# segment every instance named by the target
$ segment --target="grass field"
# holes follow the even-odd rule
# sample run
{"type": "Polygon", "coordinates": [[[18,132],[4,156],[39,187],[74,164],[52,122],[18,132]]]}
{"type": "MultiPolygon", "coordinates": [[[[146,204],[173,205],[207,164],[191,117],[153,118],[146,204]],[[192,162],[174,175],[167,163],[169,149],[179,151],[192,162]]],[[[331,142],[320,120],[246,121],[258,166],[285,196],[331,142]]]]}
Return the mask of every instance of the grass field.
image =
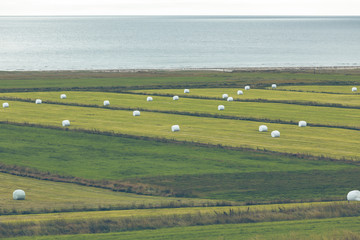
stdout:
{"type": "MultiPolygon", "coordinates": [[[[139,109],[141,110],[175,112],[186,114],[207,114],[217,117],[235,117],[248,119],[252,119],[260,121],[264,120],[276,122],[279,121],[296,124],[300,120],[306,120],[309,124],[360,128],[360,109],[335,108],[275,103],[247,102],[229,102],[222,100],[206,100],[200,99],[182,98],[178,101],[174,101],[169,97],[164,97],[156,96],[153,102],[146,102],[146,96],[129,94],[108,93],[98,92],[66,92],[68,99],[59,99],[60,92],[32,92],[30,93],[8,93],[0,94],[0,97],[13,99],[14,97],[33,102],[38,98],[55,103],[64,104],[77,104],[102,106],[104,100],[109,100],[111,104],[109,108],[139,109]],[[217,106],[221,104],[225,106],[225,111],[218,111],[217,106]]],[[[360,108],[360,97],[356,99],[360,108]]],[[[217,91],[221,93],[222,89],[217,91]]]]}
{"type": "MultiPolygon", "coordinates": [[[[263,100],[303,104],[308,105],[321,104],[325,105],[336,104],[345,106],[356,107],[360,107],[360,99],[358,94],[348,93],[350,94],[334,94],[310,92],[302,91],[304,92],[287,91],[283,91],[268,89],[257,89],[245,90],[242,88],[197,88],[193,89],[190,89],[190,93],[184,95],[183,89],[159,89],[153,90],[151,89],[131,91],[131,92],[138,93],[162,95],[176,95],[197,98],[222,98],[222,94],[227,94],[235,100],[244,101],[258,101],[259,99],[263,100]],[[238,90],[243,90],[243,95],[237,95],[238,90]]],[[[320,89],[324,87],[325,89],[332,88],[329,86],[297,86],[300,89],[308,87],[309,88],[320,89]]],[[[296,86],[288,86],[284,87],[277,87],[281,90],[290,89],[296,89],[296,86]]],[[[338,86],[342,89],[348,89],[350,86],[338,86]]]]}
{"type": "Polygon", "coordinates": [[[360,69],[299,69],[295,70],[243,71],[226,72],[217,71],[155,71],[129,72],[0,72],[0,99],[10,103],[10,108],[0,109],[0,237],[31,235],[37,239],[270,239],[357,239],[360,212],[357,203],[345,203],[346,193],[359,187],[360,97],[350,91],[352,86],[360,86],[360,69]],[[22,188],[26,193],[26,201],[12,201],[12,191],[22,188]],[[253,88],[240,96],[235,92],[248,84],[253,88]],[[230,102],[220,99],[224,92],[238,101],[230,102]],[[259,133],[258,126],[265,123],[269,128],[269,132],[259,133]],[[276,129],[281,132],[281,138],[271,138],[270,132],[276,129]],[[173,133],[170,129],[173,124],[179,124],[182,131],[173,133]],[[306,120],[310,126],[303,128],[297,126],[299,120],[306,120]],[[67,118],[72,126],[63,129],[61,122],[67,118]],[[141,109],[141,117],[133,117],[131,112],[136,109],[141,109]],[[153,95],[154,102],[146,102],[146,94],[153,95]],[[103,100],[110,100],[110,107],[102,107],[103,100]],[[279,85],[277,90],[268,89],[273,82],[279,85]],[[33,102],[40,97],[45,103],[38,105],[33,102]],[[217,111],[218,104],[225,105],[225,111],[217,111]],[[180,101],[173,101],[171,95],[180,95],[180,101]],[[183,88],[190,88],[191,94],[183,94],[183,88]],[[67,93],[68,99],[60,99],[60,93],[67,93]],[[54,236],[75,233],[79,235],[54,236]]]}
{"type": "Polygon", "coordinates": [[[211,239],[215,240],[224,239],[284,239],[296,239],[333,240],[358,239],[360,219],[360,217],[350,217],[346,218],[321,219],[313,220],[305,220],[259,223],[235,224],[228,224],[204,226],[177,227],[173,228],[167,228],[155,230],[147,230],[128,232],[97,234],[71,235],[35,237],[29,237],[17,238],[24,240],[42,239],[57,240],[67,239],[68,240],[90,240],[101,239],[105,240],[126,239],[130,240],[141,239],[169,239],[173,240],[177,239],[181,240],[186,239],[211,239]]]}
{"type": "MultiPolygon", "coordinates": [[[[285,86],[279,87],[279,89],[284,90],[291,90],[305,92],[325,93],[336,93],[340,95],[341,97],[341,94],[345,94],[359,97],[359,92],[360,88],[359,84],[354,84],[356,85],[340,86],[313,86],[285,86]],[[352,92],[352,87],[357,87],[359,91],[355,92],[352,92]]],[[[333,97],[337,98],[336,96],[333,97]]]]}

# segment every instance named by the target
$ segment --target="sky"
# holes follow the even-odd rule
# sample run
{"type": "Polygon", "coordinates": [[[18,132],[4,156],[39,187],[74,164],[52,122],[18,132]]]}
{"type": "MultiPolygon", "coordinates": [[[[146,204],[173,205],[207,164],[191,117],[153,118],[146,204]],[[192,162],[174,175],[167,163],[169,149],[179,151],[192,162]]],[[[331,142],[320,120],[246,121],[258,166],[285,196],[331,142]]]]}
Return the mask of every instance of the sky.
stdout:
{"type": "Polygon", "coordinates": [[[360,0],[0,0],[0,16],[19,15],[356,15],[360,15],[360,0]]]}

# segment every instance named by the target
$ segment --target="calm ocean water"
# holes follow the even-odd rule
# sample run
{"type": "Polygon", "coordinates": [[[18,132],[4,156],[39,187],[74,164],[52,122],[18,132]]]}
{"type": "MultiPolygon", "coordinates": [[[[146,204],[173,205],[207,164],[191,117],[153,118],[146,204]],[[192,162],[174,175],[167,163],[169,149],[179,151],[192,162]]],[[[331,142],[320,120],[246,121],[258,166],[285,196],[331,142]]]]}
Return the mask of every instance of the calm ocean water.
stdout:
{"type": "Polygon", "coordinates": [[[228,68],[251,67],[336,66],[360,66],[360,17],[188,17],[165,16],[149,17],[123,17],[0,17],[0,70],[66,70],[89,69],[162,69],[185,68],[228,68]]]}

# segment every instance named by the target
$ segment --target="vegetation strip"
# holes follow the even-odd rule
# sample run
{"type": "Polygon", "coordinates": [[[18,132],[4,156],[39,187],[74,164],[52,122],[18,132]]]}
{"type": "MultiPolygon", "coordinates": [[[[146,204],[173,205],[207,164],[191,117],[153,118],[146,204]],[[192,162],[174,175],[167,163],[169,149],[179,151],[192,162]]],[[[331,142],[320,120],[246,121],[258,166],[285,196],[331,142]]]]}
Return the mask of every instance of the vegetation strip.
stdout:
{"type": "MultiPolygon", "coordinates": [[[[131,111],[136,110],[148,112],[159,113],[171,114],[180,115],[200,117],[211,118],[225,119],[236,120],[240,120],[258,122],[274,123],[281,124],[293,125],[297,125],[297,122],[291,121],[287,121],[279,119],[258,118],[248,117],[243,117],[226,115],[205,113],[191,112],[173,111],[159,110],[139,108],[123,107],[105,107],[100,105],[90,104],[71,103],[67,103],[55,101],[43,101],[43,103],[49,104],[69,106],[79,107],[98,108],[112,110],[126,110],[131,111]]],[[[335,128],[353,130],[360,131],[360,127],[350,126],[337,125],[319,124],[315,124],[308,122],[306,125],[314,127],[335,128]]],[[[32,99],[28,99],[7,97],[0,97],[0,100],[4,100],[24,102],[32,103],[33,101],[32,99]]]]}
{"type": "MultiPolygon", "coordinates": [[[[326,107],[339,108],[360,109],[360,106],[350,106],[341,104],[331,103],[322,103],[311,101],[305,102],[293,100],[275,100],[263,99],[259,98],[257,99],[235,99],[232,101],[243,102],[250,102],[271,103],[278,103],[285,104],[298,105],[309,106],[326,107]]],[[[114,92],[130,94],[139,95],[150,95],[155,96],[172,97],[173,95],[174,94],[150,93],[152,94],[139,92],[123,91],[114,91],[114,92]]],[[[207,100],[224,100],[223,98],[217,97],[200,96],[179,94],[178,96],[182,97],[183,98],[200,99],[207,100]]]]}
{"type": "Polygon", "coordinates": [[[0,237],[38,236],[43,235],[71,234],[102,233],[150,229],[157,229],[167,227],[204,225],[240,223],[250,223],[280,221],[298,220],[307,219],[319,219],[343,217],[352,217],[360,215],[360,209],[358,204],[339,203],[339,204],[314,205],[293,207],[279,206],[277,208],[261,210],[253,210],[249,208],[243,210],[241,209],[230,208],[227,210],[213,210],[197,211],[181,214],[173,214],[170,212],[162,215],[136,216],[113,218],[93,219],[95,218],[86,218],[78,220],[67,220],[63,219],[43,221],[21,222],[23,221],[0,223],[0,237]]]}

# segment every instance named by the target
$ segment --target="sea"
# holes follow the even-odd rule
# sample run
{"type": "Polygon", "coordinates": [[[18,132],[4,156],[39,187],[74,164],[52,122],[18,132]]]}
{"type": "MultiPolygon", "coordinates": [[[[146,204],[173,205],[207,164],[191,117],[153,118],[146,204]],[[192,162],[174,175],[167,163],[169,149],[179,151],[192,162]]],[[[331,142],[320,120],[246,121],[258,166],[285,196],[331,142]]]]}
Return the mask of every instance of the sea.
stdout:
{"type": "Polygon", "coordinates": [[[218,69],[260,67],[327,67],[340,66],[347,67],[360,66],[360,16],[346,17],[332,17],[240,16],[57,16],[17,17],[0,17],[0,71],[53,70],[112,70],[145,69],[192,69],[213,68],[218,69]]]}

